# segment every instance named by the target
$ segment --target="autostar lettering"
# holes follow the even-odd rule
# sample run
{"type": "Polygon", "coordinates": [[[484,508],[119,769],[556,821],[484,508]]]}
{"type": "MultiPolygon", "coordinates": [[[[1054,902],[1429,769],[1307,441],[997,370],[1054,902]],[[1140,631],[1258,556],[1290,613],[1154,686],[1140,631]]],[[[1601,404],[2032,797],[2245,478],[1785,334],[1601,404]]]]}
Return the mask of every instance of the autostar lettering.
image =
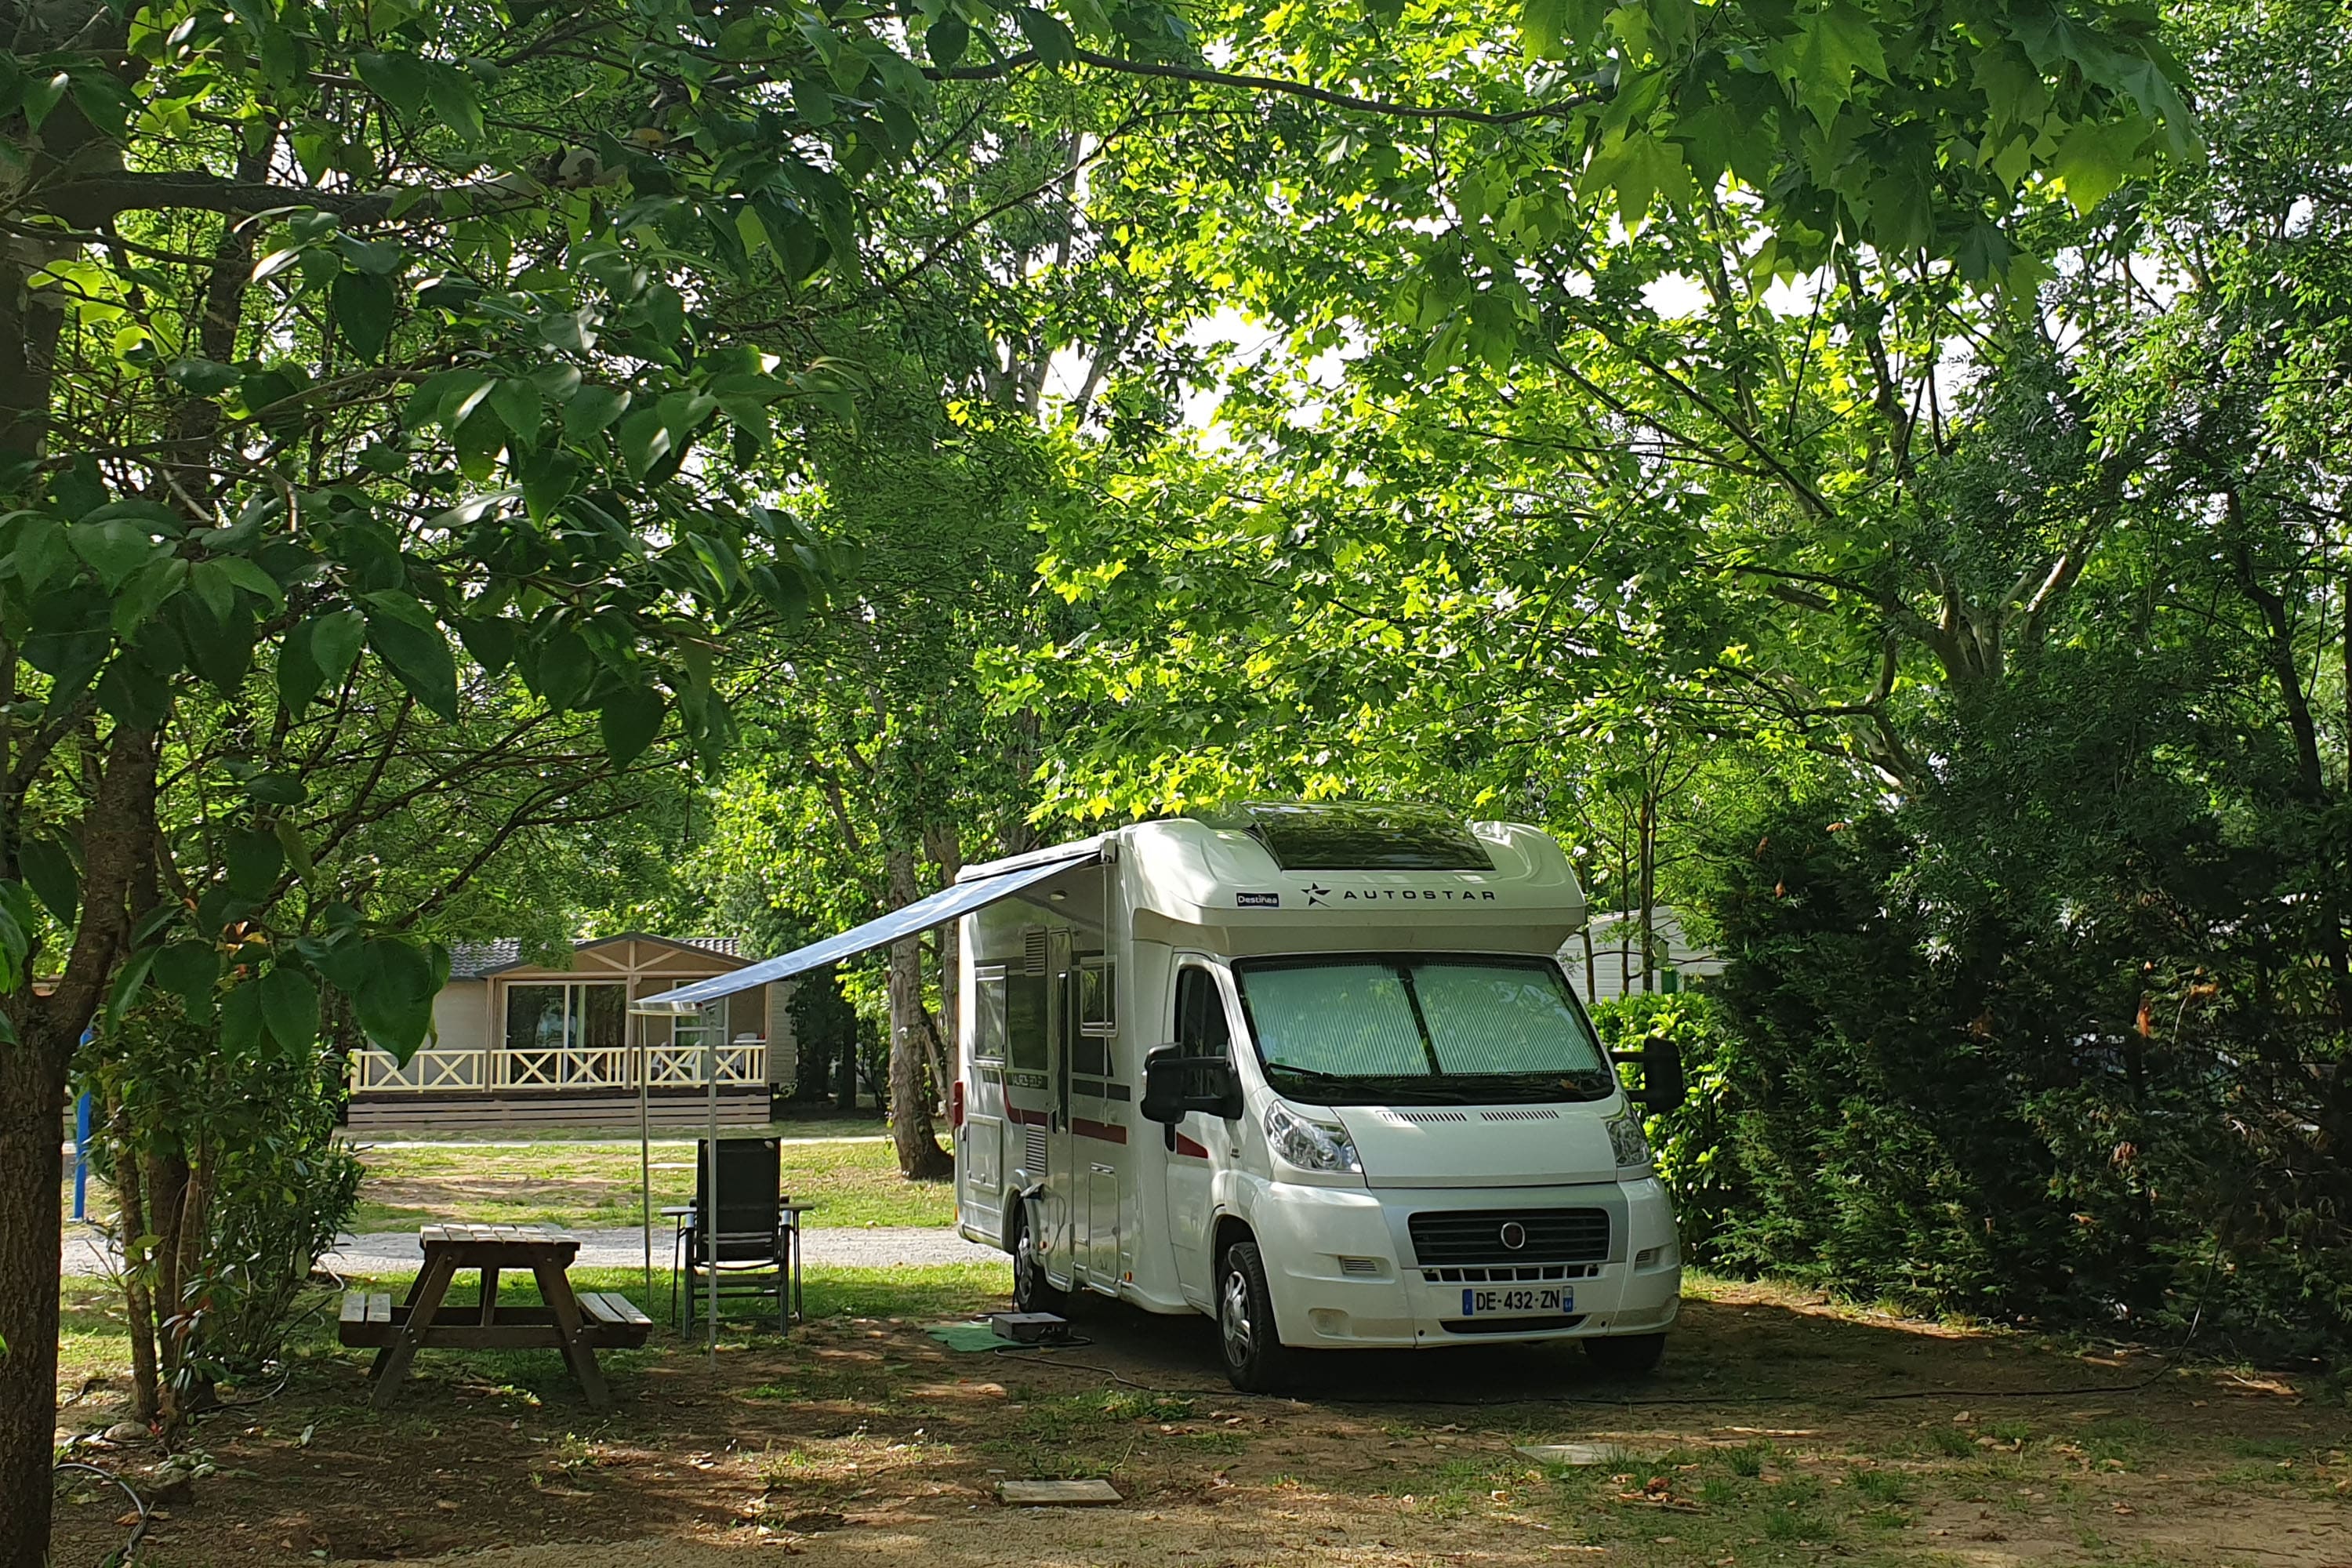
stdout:
{"type": "Polygon", "coordinates": [[[1493,889],[1345,889],[1335,895],[1342,902],[1382,902],[1403,901],[1439,902],[1490,902],[1497,900],[1493,889]]]}

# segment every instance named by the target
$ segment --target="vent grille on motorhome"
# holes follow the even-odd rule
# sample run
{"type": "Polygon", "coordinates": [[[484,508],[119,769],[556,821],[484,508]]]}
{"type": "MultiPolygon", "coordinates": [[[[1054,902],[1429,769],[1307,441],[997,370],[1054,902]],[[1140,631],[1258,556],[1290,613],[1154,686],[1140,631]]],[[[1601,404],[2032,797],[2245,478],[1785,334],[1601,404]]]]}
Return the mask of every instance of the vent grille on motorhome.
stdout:
{"type": "Polygon", "coordinates": [[[1024,942],[1025,972],[1031,975],[1045,975],[1047,968],[1047,936],[1044,928],[1032,928],[1025,932],[1024,942]]]}
{"type": "Polygon", "coordinates": [[[1479,1114],[1482,1120],[1489,1121],[1507,1121],[1559,1119],[1559,1112],[1549,1109],[1535,1108],[1481,1110],[1479,1114]]]}
{"type": "Polygon", "coordinates": [[[1024,1129],[1025,1138],[1024,1153],[1028,1176],[1034,1181],[1042,1180],[1046,1173],[1047,1146],[1046,1131],[1043,1127],[1031,1123],[1024,1129]]]}

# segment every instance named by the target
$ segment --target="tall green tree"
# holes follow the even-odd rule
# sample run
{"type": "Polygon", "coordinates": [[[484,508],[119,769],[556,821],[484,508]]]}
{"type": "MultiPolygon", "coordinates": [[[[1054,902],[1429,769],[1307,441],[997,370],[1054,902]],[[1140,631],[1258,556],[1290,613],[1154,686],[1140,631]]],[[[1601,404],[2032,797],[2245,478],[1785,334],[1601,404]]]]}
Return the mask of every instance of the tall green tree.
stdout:
{"type": "Polygon", "coordinates": [[[332,984],[371,1039],[404,1053],[424,1035],[442,960],[338,900],[307,925],[282,921],[264,893],[303,856],[305,786],[273,749],[367,660],[441,724],[456,722],[468,671],[516,675],[546,710],[593,716],[605,752],[626,765],[667,725],[714,759],[733,733],[712,678],[729,634],[791,621],[823,593],[829,568],[819,541],[742,474],[815,409],[846,410],[845,385],[829,366],[761,347],[815,288],[888,289],[859,272],[856,187],[928,144],[932,79],[953,37],[1000,58],[1024,31],[1061,41],[1068,29],[1038,12],[974,5],[903,23],[896,16],[800,4],[438,6],[328,0],[18,3],[0,5],[0,1494],[9,1497],[0,1562],[31,1565],[46,1552],[55,1322],[56,1123],[72,1045],[100,1007],[153,983],[197,1005],[226,973],[225,1028],[300,1031],[311,1010],[261,1005],[332,984]],[[172,887],[155,856],[162,761],[198,692],[240,703],[256,671],[273,687],[231,746],[212,751],[222,863],[172,887]]]}

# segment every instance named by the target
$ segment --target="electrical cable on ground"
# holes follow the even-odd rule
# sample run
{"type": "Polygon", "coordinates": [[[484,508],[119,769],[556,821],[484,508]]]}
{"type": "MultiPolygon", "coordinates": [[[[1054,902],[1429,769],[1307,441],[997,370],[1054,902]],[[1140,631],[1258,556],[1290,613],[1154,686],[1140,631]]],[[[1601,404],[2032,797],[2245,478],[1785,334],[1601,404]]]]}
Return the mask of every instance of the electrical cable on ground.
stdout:
{"type": "MultiPolygon", "coordinates": [[[[1573,1405],[1631,1407],[1713,1406],[1864,1404],[1930,1399],[1980,1400],[2110,1396],[2138,1392],[2154,1384],[2171,1370],[2168,1362],[2140,1380],[2126,1384],[2018,1389],[1924,1389],[1842,1395],[1748,1394],[1617,1397],[1569,1394],[1493,1399],[1424,1398],[1388,1395],[1373,1397],[1317,1394],[1312,1402],[1332,1405],[1496,1408],[1538,1405],[1573,1405]]],[[[1160,1387],[1143,1384],[1109,1367],[1059,1359],[1050,1352],[1096,1343],[1089,1337],[1076,1336],[1055,1344],[995,1346],[991,1353],[1003,1359],[1094,1373],[1141,1392],[1170,1397],[1212,1397],[1234,1400],[1261,1399],[1280,1403],[1302,1403],[1287,1396],[1247,1394],[1227,1388],[1160,1387]]]]}
{"type": "Polygon", "coordinates": [[[86,1472],[97,1476],[119,1488],[131,1501],[138,1518],[121,1549],[103,1560],[101,1568],[111,1568],[129,1563],[134,1556],[149,1525],[150,1510],[145,1501],[134,1489],[120,1476],[99,1466],[82,1461],[61,1461],[53,1465],[53,1473],[70,1471],[86,1472]]]}

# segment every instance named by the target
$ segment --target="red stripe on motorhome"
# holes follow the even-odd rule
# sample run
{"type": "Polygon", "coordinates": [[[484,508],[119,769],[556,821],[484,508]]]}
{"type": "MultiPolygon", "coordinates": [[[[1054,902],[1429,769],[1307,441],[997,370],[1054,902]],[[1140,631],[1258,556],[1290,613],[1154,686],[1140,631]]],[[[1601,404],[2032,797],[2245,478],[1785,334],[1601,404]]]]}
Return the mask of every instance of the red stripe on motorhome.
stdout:
{"type": "Polygon", "coordinates": [[[1175,1151],[1179,1155],[1207,1159],[1209,1149],[1179,1131],[1175,1139],[1175,1151]]]}
{"type": "Polygon", "coordinates": [[[1127,1129],[1122,1125],[1103,1123],[1084,1119],[1072,1119],[1071,1129],[1077,1135],[1112,1143],[1124,1144],[1128,1139],[1127,1129]]]}

